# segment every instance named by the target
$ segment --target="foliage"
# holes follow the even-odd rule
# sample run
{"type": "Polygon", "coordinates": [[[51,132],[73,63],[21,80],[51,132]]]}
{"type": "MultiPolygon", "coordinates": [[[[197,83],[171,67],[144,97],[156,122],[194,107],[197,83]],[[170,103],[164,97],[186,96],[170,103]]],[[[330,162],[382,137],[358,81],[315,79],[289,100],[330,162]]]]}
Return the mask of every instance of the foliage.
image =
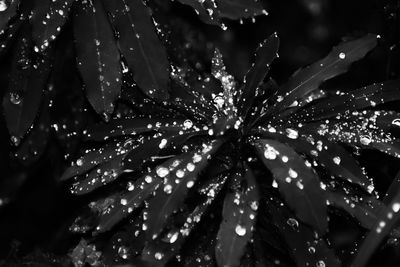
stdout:
{"type": "MultiPolygon", "coordinates": [[[[330,221],[335,213],[352,217],[367,234],[353,262],[354,266],[364,266],[371,254],[388,235],[395,238],[399,219],[400,199],[397,176],[384,199],[378,197],[372,179],[358,161],[359,151],[374,150],[396,158],[400,157],[398,134],[400,117],[396,111],[386,107],[400,98],[400,80],[391,80],[377,83],[350,91],[324,90],[321,84],[346,72],[353,63],[361,59],[376,46],[381,36],[372,34],[345,40],[333,48],[326,57],[294,73],[286,82],[279,84],[270,75],[271,66],[278,56],[280,42],[276,32],[264,40],[255,51],[254,62],[242,80],[235,77],[226,68],[223,54],[215,47],[209,68],[198,69],[191,66],[190,59],[193,55],[178,41],[173,27],[180,25],[163,14],[170,4],[163,1],[124,0],[52,1],[43,0],[27,1],[0,1],[6,8],[0,24],[3,33],[0,51],[3,57],[11,56],[9,85],[3,100],[5,120],[18,158],[34,163],[45,151],[47,138],[54,132],[68,158],[77,157],[61,176],[61,181],[68,185],[72,194],[80,196],[88,205],[82,208],[69,229],[81,240],[70,249],[69,257],[75,266],[129,264],[144,266],[262,266],[278,264],[285,266],[342,266],[342,259],[329,243],[330,221]]],[[[192,7],[204,23],[226,29],[226,19],[239,20],[267,14],[260,2],[251,0],[216,0],[194,1],[178,0],[180,4],[192,7]]]]}

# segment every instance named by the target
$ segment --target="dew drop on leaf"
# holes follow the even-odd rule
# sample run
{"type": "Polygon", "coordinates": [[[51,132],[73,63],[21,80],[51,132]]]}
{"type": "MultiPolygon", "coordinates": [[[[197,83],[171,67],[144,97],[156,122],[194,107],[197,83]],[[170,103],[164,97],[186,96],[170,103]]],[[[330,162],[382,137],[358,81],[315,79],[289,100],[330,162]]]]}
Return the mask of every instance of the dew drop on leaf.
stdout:
{"type": "Polygon", "coordinates": [[[326,266],[324,261],[321,260],[316,263],[316,267],[325,267],[326,266]]]}
{"type": "Polygon", "coordinates": [[[398,119],[394,119],[392,122],[392,126],[393,125],[400,127],[400,119],[396,118],[398,119]]]}
{"type": "Polygon", "coordinates": [[[0,3],[0,12],[6,11],[8,7],[7,2],[6,4],[5,0],[1,0],[0,3]]]}
{"type": "Polygon", "coordinates": [[[341,52],[339,55],[340,60],[341,59],[345,59],[346,55],[345,53],[341,52]]]}
{"type": "Polygon", "coordinates": [[[185,174],[184,171],[179,169],[179,170],[176,171],[176,175],[178,178],[182,178],[184,175],[185,174]]]}
{"type": "Polygon", "coordinates": [[[287,224],[293,228],[296,228],[296,230],[299,226],[299,224],[297,220],[293,218],[289,218],[287,221],[287,224]]]}
{"type": "Polygon", "coordinates": [[[235,229],[236,234],[240,236],[244,236],[245,235],[247,231],[246,228],[240,225],[237,225],[235,229]]]}
{"type": "Polygon", "coordinates": [[[193,172],[195,168],[195,165],[192,163],[188,163],[186,167],[188,171],[193,172]]]}
{"type": "Polygon", "coordinates": [[[20,138],[19,138],[15,136],[11,136],[11,142],[16,146],[18,146],[20,143],[20,138]]]}
{"type": "Polygon", "coordinates": [[[266,159],[273,160],[277,158],[277,156],[279,153],[276,149],[271,146],[267,144],[266,143],[264,154],[264,156],[266,159]]]}
{"type": "Polygon", "coordinates": [[[186,188],[190,188],[193,187],[194,183],[193,181],[188,181],[186,185],[188,187],[186,188]]]}
{"type": "Polygon", "coordinates": [[[189,120],[185,120],[183,124],[185,128],[185,129],[189,129],[193,126],[193,122],[192,121],[188,119],[189,120]]]}
{"type": "Polygon", "coordinates": [[[163,253],[157,252],[157,254],[156,252],[154,256],[156,260],[162,260],[163,256],[164,257],[163,253]]]}
{"type": "Polygon", "coordinates": [[[147,183],[151,183],[152,181],[152,177],[149,175],[148,174],[145,178],[145,182],[147,183]]]}
{"type": "Polygon", "coordinates": [[[333,158],[333,162],[337,165],[339,165],[341,161],[341,158],[338,156],[337,156],[333,158]]]}
{"type": "Polygon", "coordinates": [[[397,203],[397,202],[392,205],[392,209],[396,214],[400,209],[400,203],[397,203]]]}
{"type": "Polygon", "coordinates": [[[82,166],[83,164],[83,159],[79,158],[81,159],[77,159],[76,164],[78,166],[82,166]]]}
{"type": "Polygon", "coordinates": [[[156,170],[157,175],[162,178],[168,175],[169,174],[169,170],[167,168],[163,167],[158,167],[156,170]]]}
{"type": "Polygon", "coordinates": [[[124,246],[120,246],[118,249],[118,255],[123,259],[127,259],[129,257],[129,253],[127,248],[124,246]]]}
{"type": "Polygon", "coordinates": [[[288,172],[288,173],[291,179],[292,178],[297,178],[298,174],[297,172],[290,168],[288,172]]]}
{"type": "Polygon", "coordinates": [[[361,144],[365,145],[369,145],[372,141],[372,138],[369,136],[364,135],[360,137],[360,140],[361,144]]]}
{"type": "Polygon", "coordinates": [[[291,128],[287,128],[286,131],[288,137],[292,139],[297,139],[298,137],[298,131],[291,128]]]}
{"type": "Polygon", "coordinates": [[[11,103],[16,105],[20,104],[22,100],[20,96],[16,93],[10,93],[10,101],[11,103]]]}
{"type": "Polygon", "coordinates": [[[163,189],[166,194],[171,194],[172,192],[172,186],[169,184],[168,184],[164,186],[164,189],[163,189]]]}

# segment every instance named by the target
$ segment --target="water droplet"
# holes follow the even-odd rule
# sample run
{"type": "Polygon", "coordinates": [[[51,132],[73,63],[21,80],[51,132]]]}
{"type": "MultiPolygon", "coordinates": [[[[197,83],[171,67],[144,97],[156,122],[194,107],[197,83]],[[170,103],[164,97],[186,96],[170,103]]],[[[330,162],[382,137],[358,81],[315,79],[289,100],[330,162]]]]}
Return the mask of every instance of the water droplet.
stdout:
{"type": "Polygon", "coordinates": [[[298,228],[299,224],[297,220],[293,218],[290,218],[287,220],[287,224],[290,226],[294,228],[298,228]]]}
{"type": "Polygon", "coordinates": [[[275,160],[277,157],[277,156],[279,153],[275,148],[267,144],[266,144],[264,153],[264,157],[267,159],[271,160],[275,160]]]}
{"type": "Polygon", "coordinates": [[[287,161],[288,163],[288,157],[286,156],[282,156],[282,161],[286,163],[287,161]]]}
{"type": "Polygon", "coordinates": [[[288,172],[288,173],[291,179],[292,178],[297,178],[298,174],[297,172],[290,168],[288,172]]]}
{"type": "Polygon", "coordinates": [[[341,158],[338,156],[337,156],[333,158],[333,162],[337,165],[339,165],[341,161],[341,158]]]}
{"type": "Polygon", "coordinates": [[[308,249],[308,250],[310,254],[314,254],[316,250],[315,249],[313,246],[310,246],[308,249]]]}
{"type": "Polygon", "coordinates": [[[298,137],[298,131],[294,129],[291,128],[287,128],[286,131],[288,137],[292,139],[297,139],[298,137]]]}
{"type": "Polygon", "coordinates": [[[20,138],[19,138],[15,136],[11,136],[11,142],[16,146],[18,146],[20,143],[20,138]]]}
{"type": "Polygon", "coordinates": [[[396,214],[400,209],[400,203],[397,203],[397,202],[392,205],[392,209],[396,214]]]}
{"type": "Polygon", "coordinates": [[[398,117],[396,120],[395,118],[392,122],[393,125],[400,127],[400,120],[398,117]]]}
{"type": "Polygon", "coordinates": [[[168,185],[165,185],[163,190],[164,190],[165,193],[170,194],[171,194],[172,190],[172,186],[170,184],[166,184],[168,185]]]}
{"type": "Polygon", "coordinates": [[[127,259],[129,255],[129,251],[128,250],[125,246],[122,246],[118,248],[118,255],[123,259],[127,259]]]}
{"type": "Polygon", "coordinates": [[[179,170],[176,171],[176,175],[178,178],[182,178],[184,175],[185,174],[184,171],[179,169],[179,170]]]}
{"type": "Polygon", "coordinates": [[[273,179],[272,186],[272,187],[277,188],[278,188],[278,184],[275,179],[274,181],[273,179]]]}
{"type": "Polygon", "coordinates": [[[372,141],[372,138],[369,136],[364,135],[360,137],[360,140],[361,144],[365,145],[369,145],[372,141]]]}
{"type": "Polygon", "coordinates": [[[188,171],[193,172],[195,168],[195,165],[192,163],[188,163],[186,167],[188,171]]]}
{"type": "Polygon", "coordinates": [[[10,102],[13,104],[18,105],[20,104],[22,100],[19,94],[15,93],[10,93],[10,102]]]}
{"type": "Polygon", "coordinates": [[[346,55],[345,53],[341,52],[339,55],[340,60],[341,59],[345,59],[346,55]]]}
{"type": "Polygon", "coordinates": [[[326,266],[324,261],[321,260],[316,263],[316,267],[325,267],[326,266]]]}
{"type": "Polygon", "coordinates": [[[162,167],[157,167],[156,172],[158,176],[162,178],[168,175],[169,174],[169,170],[167,168],[160,166],[162,167]]]}
{"type": "Polygon", "coordinates": [[[163,255],[165,254],[158,252],[157,253],[156,252],[154,256],[156,260],[163,260],[161,259],[165,256],[163,255]]]}
{"type": "Polygon", "coordinates": [[[183,124],[185,128],[185,129],[189,129],[193,126],[193,122],[192,121],[188,119],[189,120],[185,120],[183,124]]]}
{"type": "Polygon", "coordinates": [[[125,206],[126,204],[127,206],[128,201],[127,203],[127,199],[124,199],[124,198],[120,200],[121,205],[125,206]]]}
{"type": "Polygon", "coordinates": [[[146,183],[151,183],[153,181],[151,176],[149,175],[148,175],[144,178],[146,183]]]}
{"type": "Polygon", "coordinates": [[[0,3],[0,12],[2,12],[6,10],[7,10],[8,6],[6,2],[4,1],[6,0],[1,0],[0,3]]]}
{"type": "Polygon", "coordinates": [[[237,225],[235,229],[236,234],[240,236],[244,236],[245,235],[247,231],[246,228],[240,225],[237,225]]]}
{"type": "Polygon", "coordinates": [[[194,181],[188,181],[186,185],[188,187],[186,188],[190,188],[193,187],[194,183],[194,181]]]}
{"type": "Polygon", "coordinates": [[[78,166],[82,166],[83,164],[83,159],[81,158],[76,160],[76,165],[78,166]]]}
{"type": "Polygon", "coordinates": [[[258,202],[256,201],[252,201],[254,202],[251,202],[250,206],[253,211],[259,210],[258,209],[258,202]]]}
{"type": "Polygon", "coordinates": [[[195,154],[193,157],[193,162],[196,163],[200,162],[202,160],[202,156],[198,154],[195,154]]]}
{"type": "Polygon", "coordinates": [[[159,148],[162,149],[166,146],[167,142],[167,139],[162,139],[159,145],[159,148]]]}

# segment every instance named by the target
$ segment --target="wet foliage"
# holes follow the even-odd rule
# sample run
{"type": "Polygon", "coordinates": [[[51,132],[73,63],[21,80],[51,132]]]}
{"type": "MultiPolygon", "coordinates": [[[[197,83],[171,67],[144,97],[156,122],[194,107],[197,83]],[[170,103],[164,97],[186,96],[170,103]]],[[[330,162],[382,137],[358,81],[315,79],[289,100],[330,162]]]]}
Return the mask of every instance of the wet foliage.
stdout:
{"type": "MultiPolygon", "coordinates": [[[[259,27],[266,24],[269,6],[278,13],[278,7],[265,1],[243,0],[166,1],[118,0],[33,0],[0,0],[0,57],[4,63],[3,119],[10,156],[8,171],[14,180],[4,179],[0,205],[6,215],[20,203],[29,185],[39,183],[29,176],[40,176],[45,170],[51,181],[46,185],[54,191],[44,200],[51,203],[55,198],[70,204],[53,207],[53,237],[44,238],[38,247],[12,242],[2,263],[19,266],[164,266],[366,266],[377,249],[398,248],[400,213],[399,175],[397,165],[400,157],[399,114],[400,87],[399,72],[394,62],[398,29],[384,28],[363,30],[343,38],[331,38],[333,47],[317,54],[290,75],[287,58],[301,58],[298,50],[287,49],[283,18],[267,34],[257,31],[257,48],[237,48],[239,55],[231,47],[234,29],[259,27]],[[382,51],[388,51],[385,75],[368,76],[359,69],[372,63],[381,66],[382,51]],[[346,231],[353,233],[343,241],[346,231]]],[[[298,1],[312,16],[317,17],[330,4],[311,1],[298,1]]],[[[397,22],[399,6],[389,1],[377,10],[391,14],[397,22]]],[[[326,29],[311,36],[322,39],[330,32],[326,29]]],[[[399,255],[391,252],[392,261],[399,261],[399,255]]]]}

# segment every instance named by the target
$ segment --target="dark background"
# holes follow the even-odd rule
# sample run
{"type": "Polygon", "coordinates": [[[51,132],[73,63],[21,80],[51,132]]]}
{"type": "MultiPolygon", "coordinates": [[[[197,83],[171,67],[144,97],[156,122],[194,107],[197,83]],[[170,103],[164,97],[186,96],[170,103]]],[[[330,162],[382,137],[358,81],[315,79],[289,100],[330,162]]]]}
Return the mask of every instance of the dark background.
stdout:
{"type": "MultiPolygon", "coordinates": [[[[228,31],[223,31],[215,26],[207,25],[199,20],[192,9],[176,3],[172,4],[171,14],[189,23],[196,33],[193,38],[200,38],[209,43],[214,43],[222,52],[229,71],[239,78],[243,77],[251,63],[254,51],[258,43],[276,31],[281,39],[280,57],[273,63],[272,76],[280,83],[284,82],[296,69],[314,62],[328,53],[332,47],[346,37],[357,37],[369,32],[382,35],[378,47],[364,59],[354,64],[349,72],[325,84],[326,88],[346,90],[377,82],[400,77],[400,1],[366,0],[294,0],[290,1],[276,0],[263,1],[270,15],[258,17],[254,22],[245,19],[242,24],[238,22],[226,21],[228,31]]],[[[39,160],[30,165],[23,164],[11,156],[13,150],[3,116],[0,116],[0,259],[9,259],[15,257],[22,257],[35,250],[48,251],[57,254],[65,254],[78,238],[66,234],[66,230],[85,199],[71,196],[66,186],[56,181],[67,164],[59,145],[51,134],[45,153],[39,160]]],[[[375,181],[379,193],[384,191],[399,168],[391,158],[378,153],[367,152],[362,154],[361,161],[375,181]]],[[[335,247],[345,249],[359,233],[354,230],[356,227],[344,219],[335,222],[339,226],[331,235],[335,247]]],[[[376,253],[371,262],[371,266],[400,266],[399,246],[388,246],[376,253]]],[[[4,95],[7,85],[10,58],[5,57],[0,60],[0,94],[4,95]]],[[[209,60],[211,55],[207,52],[204,60],[209,60]]],[[[395,105],[391,109],[398,109],[395,105]]]]}

